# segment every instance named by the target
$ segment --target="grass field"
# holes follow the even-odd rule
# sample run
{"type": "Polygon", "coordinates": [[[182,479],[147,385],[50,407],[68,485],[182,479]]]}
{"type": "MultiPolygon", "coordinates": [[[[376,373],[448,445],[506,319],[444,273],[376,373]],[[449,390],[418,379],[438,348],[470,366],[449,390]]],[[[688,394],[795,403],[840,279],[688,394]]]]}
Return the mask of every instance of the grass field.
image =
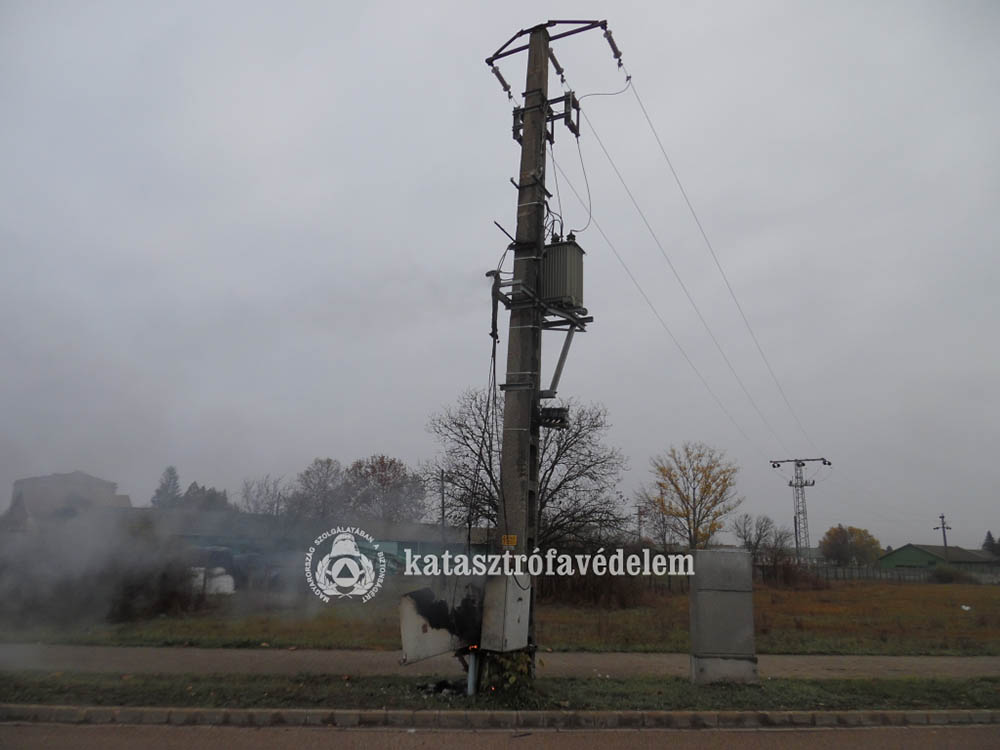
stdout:
{"type": "MultiPolygon", "coordinates": [[[[846,582],[818,592],[760,588],[754,594],[757,644],[759,653],[821,654],[946,655],[1000,655],[1000,586],[846,582]]],[[[311,614],[279,613],[247,614],[234,602],[230,610],[183,617],[164,617],[116,625],[101,624],[61,630],[41,628],[2,629],[0,639],[7,641],[33,641],[111,645],[157,645],[217,647],[273,647],[352,648],[393,650],[400,649],[396,597],[387,592],[368,604],[346,602],[327,606],[311,614]]],[[[688,650],[688,603],[685,594],[652,596],[647,606],[624,609],[606,609],[541,603],[536,617],[539,647],[555,650],[656,651],[681,652],[688,650]]]]}
{"type": "Polygon", "coordinates": [[[692,686],[688,680],[677,678],[590,679],[558,678],[539,679],[533,691],[468,698],[460,693],[443,694],[422,690],[416,681],[387,677],[350,678],[309,675],[294,676],[49,674],[32,672],[5,673],[0,681],[0,702],[11,703],[133,706],[186,706],[240,708],[322,707],[391,709],[496,708],[643,710],[663,709],[688,710],[883,710],[900,709],[1000,709],[1000,678],[946,679],[834,680],[773,679],[756,686],[736,685],[692,686]]]}

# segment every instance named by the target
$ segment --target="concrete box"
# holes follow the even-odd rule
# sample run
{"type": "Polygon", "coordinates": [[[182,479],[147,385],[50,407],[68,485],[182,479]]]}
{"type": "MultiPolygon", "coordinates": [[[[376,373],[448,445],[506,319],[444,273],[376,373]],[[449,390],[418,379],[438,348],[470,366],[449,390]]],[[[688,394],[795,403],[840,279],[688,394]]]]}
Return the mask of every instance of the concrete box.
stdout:
{"type": "Polygon", "coordinates": [[[692,579],[692,591],[743,591],[752,592],[752,559],[750,553],[740,550],[695,550],[694,554],[695,566],[695,574],[692,579]]]}
{"type": "Polygon", "coordinates": [[[737,550],[699,550],[694,553],[694,573],[690,596],[691,680],[698,684],[723,681],[738,682],[758,682],[754,635],[751,554],[737,550]]]}
{"type": "Polygon", "coordinates": [[[692,603],[690,611],[690,629],[692,654],[699,656],[746,656],[755,654],[752,592],[723,591],[692,592],[692,603]]]}

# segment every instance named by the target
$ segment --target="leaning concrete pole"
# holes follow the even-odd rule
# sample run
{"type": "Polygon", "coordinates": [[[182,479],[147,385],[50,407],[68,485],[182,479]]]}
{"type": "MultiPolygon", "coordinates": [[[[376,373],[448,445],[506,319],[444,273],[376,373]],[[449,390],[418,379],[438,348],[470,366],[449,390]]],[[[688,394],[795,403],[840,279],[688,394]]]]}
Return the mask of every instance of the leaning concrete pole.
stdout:
{"type": "Polygon", "coordinates": [[[528,48],[528,71],[524,94],[524,123],[521,136],[521,170],[518,182],[516,246],[514,252],[514,280],[520,284],[513,289],[507,352],[507,372],[503,416],[503,443],[500,460],[500,517],[497,524],[508,538],[501,540],[505,549],[518,552],[530,552],[535,546],[538,499],[538,393],[541,383],[542,339],[542,309],[538,303],[542,254],[545,242],[545,138],[549,80],[549,33],[543,26],[532,30],[528,48]]]}
{"type": "Polygon", "coordinates": [[[501,540],[503,548],[520,553],[530,552],[535,545],[537,517],[539,422],[538,417],[541,361],[542,311],[538,301],[541,261],[544,244],[546,141],[548,85],[549,35],[545,27],[537,27],[530,33],[524,105],[513,274],[518,285],[513,288],[509,328],[501,461],[501,488],[499,528],[506,538],[501,540]]]}
{"type": "MultiPolygon", "coordinates": [[[[508,345],[501,455],[500,499],[497,523],[501,550],[519,554],[531,553],[536,543],[540,419],[539,403],[543,310],[539,298],[541,265],[544,246],[545,188],[545,159],[548,99],[549,34],[544,26],[532,29],[530,34],[521,137],[521,152],[508,345]]],[[[528,575],[488,581],[484,598],[480,684],[508,684],[509,677],[533,677],[533,591],[528,575]]]]}

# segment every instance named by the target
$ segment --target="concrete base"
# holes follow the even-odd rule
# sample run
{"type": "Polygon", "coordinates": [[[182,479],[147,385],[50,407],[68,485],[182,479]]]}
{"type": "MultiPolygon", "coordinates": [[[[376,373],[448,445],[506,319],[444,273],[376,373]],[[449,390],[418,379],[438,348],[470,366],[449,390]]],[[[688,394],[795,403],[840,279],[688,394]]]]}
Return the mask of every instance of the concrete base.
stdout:
{"type": "Polygon", "coordinates": [[[744,658],[702,657],[691,655],[691,679],[694,684],[708,684],[718,682],[728,682],[754,684],[759,682],[756,657],[744,658]]]}

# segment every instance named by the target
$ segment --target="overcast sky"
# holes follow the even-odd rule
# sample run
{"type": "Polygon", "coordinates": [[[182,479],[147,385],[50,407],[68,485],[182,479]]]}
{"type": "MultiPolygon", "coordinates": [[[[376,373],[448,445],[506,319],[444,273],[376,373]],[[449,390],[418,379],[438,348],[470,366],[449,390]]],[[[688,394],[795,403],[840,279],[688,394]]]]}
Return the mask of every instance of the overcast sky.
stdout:
{"type": "MultiPolygon", "coordinates": [[[[824,455],[835,464],[807,494],[812,541],[837,522],[869,528],[885,544],[940,543],[936,515],[946,512],[954,544],[978,547],[988,527],[1000,534],[1000,401],[998,211],[1000,207],[1000,7],[995,2],[395,3],[62,3],[4,2],[0,7],[0,347],[0,488],[18,478],[79,469],[117,482],[136,504],[147,504],[164,466],[175,464],[185,486],[193,480],[237,492],[244,476],[296,474],[318,455],[343,461],[383,452],[414,464],[435,454],[426,419],[468,387],[485,386],[489,367],[489,270],[508,243],[492,221],[513,230],[518,146],[510,137],[511,107],[483,60],[518,30],[550,18],[607,18],[640,94],[764,351],[812,442],[798,429],[751,339],[631,92],[583,100],[586,111],[724,351],[781,441],[765,426],[723,360],[587,127],[579,141],[592,192],[593,214],[674,334],[749,440],[733,425],[674,346],[593,224],[578,239],[586,250],[585,303],[597,320],[574,344],[559,393],[607,405],[614,426],[610,437],[630,458],[626,494],[648,479],[649,457],[685,440],[711,442],[740,464],[744,509],[792,525],[792,492],[767,459],[824,455]]],[[[624,79],[599,31],[557,41],[555,50],[577,94],[619,90],[624,79]]],[[[561,127],[554,156],[580,191],[585,189],[573,137],[561,127]]],[[[588,215],[560,184],[568,225],[582,228],[588,215]]],[[[523,90],[525,57],[500,65],[516,92],[523,90]]],[[[547,380],[560,335],[545,338],[547,380]]]]}

